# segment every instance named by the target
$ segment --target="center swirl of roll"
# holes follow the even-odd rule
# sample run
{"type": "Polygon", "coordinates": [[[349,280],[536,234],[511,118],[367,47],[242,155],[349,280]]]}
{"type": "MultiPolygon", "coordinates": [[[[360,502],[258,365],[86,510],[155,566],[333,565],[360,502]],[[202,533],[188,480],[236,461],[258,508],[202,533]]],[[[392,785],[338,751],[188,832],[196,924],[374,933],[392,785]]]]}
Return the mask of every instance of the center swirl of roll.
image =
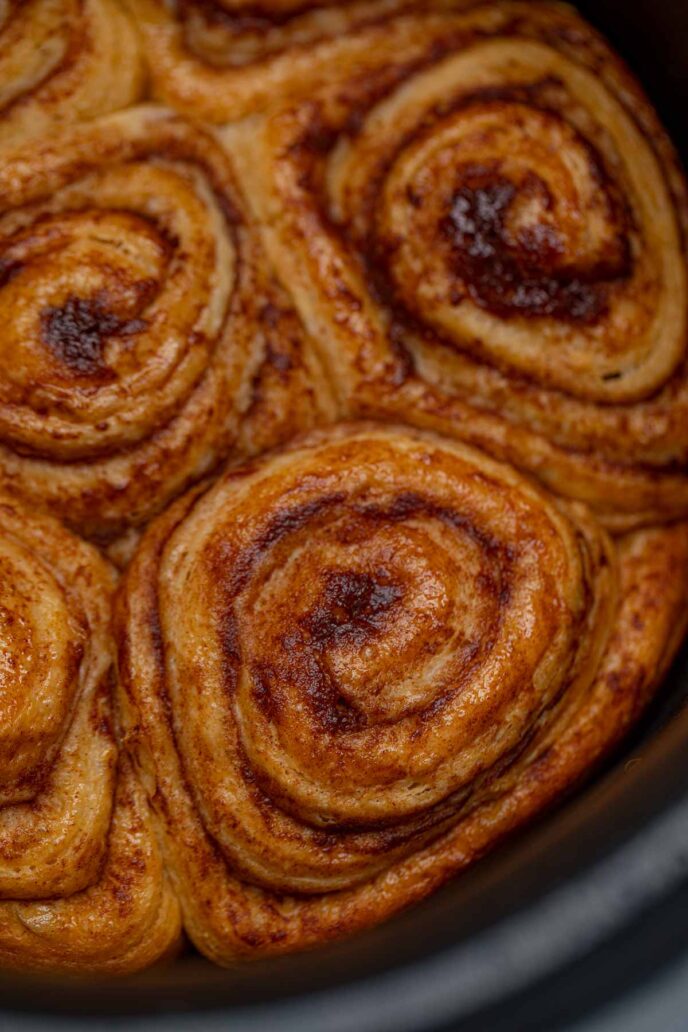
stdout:
{"type": "Polygon", "coordinates": [[[621,206],[606,186],[601,168],[582,139],[556,116],[517,104],[472,105],[450,118],[427,139],[403,152],[392,167],[387,182],[379,229],[397,289],[424,318],[451,333],[454,307],[467,297],[497,315],[550,316],[566,321],[594,324],[605,311],[608,287],[627,276],[630,269],[630,248],[621,206]]]}
{"type": "Polygon", "coordinates": [[[358,732],[361,738],[361,760],[364,764],[366,730],[423,713],[440,699],[480,651],[481,636],[496,622],[495,595],[499,595],[500,568],[488,548],[452,524],[450,512],[428,512],[422,498],[410,496],[391,509],[372,503],[346,513],[335,506],[314,541],[307,526],[299,533],[292,533],[261,565],[259,579],[242,604],[244,631],[248,632],[248,620],[257,618],[267,633],[251,634],[251,656],[246,658],[252,684],[252,703],[286,728],[305,705],[312,720],[325,736],[358,732]],[[290,612],[289,629],[278,626],[269,614],[290,612]],[[424,678],[429,654],[433,656],[433,679],[424,678]]]}
{"type": "Polygon", "coordinates": [[[676,370],[683,349],[685,272],[681,264],[678,229],[661,168],[633,116],[589,70],[542,42],[505,34],[502,39],[480,40],[413,77],[368,110],[350,134],[342,134],[328,159],[326,183],[333,218],[344,226],[370,272],[377,296],[387,307],[397,335],[428,376],[441,382],[438,363],[456,351],[577,398],[602,402],[646,398],[676,370]]]}
{"type": "MultiPolygon", "coordinates": [[[[203,375],[225,321],[234,286],[235,258],[231,229],[196,154],[177,160],[162,147],[144,158],[95,165],[87,175],[67,180],[55,193],[0,216],[0,319],[5,328],[0,345],[0,435],[16,448],[41,455],[72,459],[98,455],[142,440],[175,415],[203,375]]],[[[121,148],[126,159],[127,142],[121,148]]]]}

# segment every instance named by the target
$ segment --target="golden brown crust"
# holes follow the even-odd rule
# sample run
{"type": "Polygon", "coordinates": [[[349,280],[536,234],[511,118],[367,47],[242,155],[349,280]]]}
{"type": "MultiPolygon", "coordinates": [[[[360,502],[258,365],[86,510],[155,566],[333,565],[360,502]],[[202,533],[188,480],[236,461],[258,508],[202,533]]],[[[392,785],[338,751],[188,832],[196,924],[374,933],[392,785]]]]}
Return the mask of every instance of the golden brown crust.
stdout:
{"type": "Polygon", "coordinates": [[[140,98],[144,84],[144,68],[138,33],[118,0],[4,0],[0,5],[0,146],[4,147],[29,138],[36,138],[72,123],[86,120],[127,106],[140,98]]]}
{"type": "Polygon", "coordinates": [[[183,924],[199,950],[220,964],[318,946],[375,923],[422,898],[570,791],[615,746],[642,711],[675,654],[688,625],[688,521],[688,384],[687,191],[673,149],[640,88],[604,41],[566,5],[540,0],[0,0],[0,772],[0,966],[39,972],[126,974],[175,954],[183,924]],[[38,511],[43,506],[98,543],[124,574],[111,611],[117,573],[96,550],[38,511]],[[152,93],[192,119],[153,104],[141,106],[144,49],[152,93]],[[311,429],[345,416],[372,420],[311,429]]]}
{"type": "Polygon", "coordinates": [[[0,865],[0,898],[6,899],[67,894],[85,887],[98,876],[111,815],[116,750],[112,727],[110,692],[112,648],[108,630],[110,598],[114,585],[113,571],[88,547],[48,519],[32,515],[5,496],[0,496],[0,579],[2,634],[1,696],[0,865]]]}
{"type": "Polygon", "coordinates": [[[165,879],[146,804],[125,763],[118,778],[111,695],[113,650],[109,627],[114,572],[92,547],[79,540],[50,518],[32,514],[6,496],[0,496],[0,727],[0,964],[25,969],[126,972],[145,966],[170,949],[179,937],[178,908],[165,879]]]}
{"type": "Polygon", "coordinates": [[[242,156],[247,190],[264,228],[268,249],[353,412],[454,433],[537,476],[558,494],[587,501],[613,530],[675,519],[688,514],[688,390],[685,184],[670,143],[638,85],[600,37],[564,5],[507,1],[418,17],[409,47],[379,54],[378,71],[359,75],[351,64],[349,81],[261,120],[225,129],[224,138],[242,156]]]}
{"type": "Polygon", "coordinates": [[[163,108],[135,107],[5,155],[0,172],[0,316],[5,312],[6,328],[0,339],[0,485],[48,507],[85,534],[107,538],[145,521],[169,499],[241,445],[242,419],[246,416],[258,446],[270,445],[289,428],[311,426],[328,404],[327,388],[300,323],[267,268],[255,230],[236,185],[229,158],[211,136],[163,108]]]}
{"type": "Polygon", "coordinates": [[[230,470],[208,491],[200,486],[174,505],[148,529],[117,596],[116,619],[125,739],[156,814],[187,931],[198,947],[217,962],[313,946],[378,921],[426,894],[576,782],[620,737],[643,706],[685,628],[688,526],[635,533],[615,547],[580,505],[563,509],[513,471],[456,442],[404,428],[355,423],[317,432],[243,468],[230,470]]]}
{"type": "Polygon", "coordinates": [[[3,967],[25,971],[57,972],[79,976],[98,974],[110,976],[136,972],[175,954],[180,945],[180,925],[179,906],[167,880],[145,796],[125,760],[119,775],[105,862],[96,882],[79,893],[60,899],[0,903],[0,962],[3,967]]]}
{"type": "Polygon", "coordinates": [[[223,0],[125,0],[142,33],[154,95],[188,115],[221,124],[280,105],[287,99],[309,97],[316,89],[346,80],[353,66],[358,74],[377,73],[383,56],[395,60],[401,50],[412,58],[421,56],[426,46],[421,38],[416,45],[417,27],[410,15],[415,11],[440,11],[466,7],[476,0],[363,0],[287,2],[236,3],[223,0]]]}

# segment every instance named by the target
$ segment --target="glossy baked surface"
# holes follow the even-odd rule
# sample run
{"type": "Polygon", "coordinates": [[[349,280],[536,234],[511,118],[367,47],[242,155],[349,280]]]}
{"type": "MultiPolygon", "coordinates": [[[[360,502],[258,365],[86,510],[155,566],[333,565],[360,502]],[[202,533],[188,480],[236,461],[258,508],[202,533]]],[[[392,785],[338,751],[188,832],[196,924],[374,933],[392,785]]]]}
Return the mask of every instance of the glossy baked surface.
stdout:
{"type": "Polygon", "coordinates": [[[458,443],[406,429],[353,424],[325,430],[223,476],[209,490],[197,489],[169,509],[146,533],[119,592],[116,620],[126,744],[136,758],[161,830],[187,930],[198,947],[218,962],[312,946],[366,926],[425,895],[559,795],[615,743],[641,710],[685,627],[688,526],[636,532],[614,544],[582,508],[564,509],[509,469],[458,443]]]}
{"type": "Polygon", "coordinates": [[[271,254],[321,347],[349,411],[412,423],[464,438],[539,478],[557,493],[585,501],[615,530],[683,517],[688,507],[686,334],[685,185],[672,147],[636,81],[599,36],[563,4],[507,2],[465,5],[466,10],[401,19],[409,37],[379,50],[377,73],[364,75],[342,55],[335,86],[266,118],[225,129],[226,143],[247,161],[246,188],[263,225],[271,254]]]}
{"type": "Polygon", "coordinates": [[[114,655],[109,628],[114,572],[92,547],[76,538],[50,517],[35,515],[5,496],[0,496],[0,718],[3,724],[0,739],[0,964],[25,970],[97,971],[117,975],[148,965],[177,946],[180,932],[179,908],[166,879],[145,798],[132,775],[130,761],[116,747],[112,692],[114,655]]]}
{"type": "Polygon", "coordinates": [[[138,106],[31,144],[5,149],[0,174],[0,315],[6,323],[0,342],[0,486],[46,504],[79,531],[105,540],[144,522],[167,501],[233,451],[256,450],[311,423],[328,404],[327,384],[316,384],[321,377],[300,322],[267,267],[256,231],[236,186],[230,160],[213,138],[168,110],[151,106],[138,106]]]}
{"type": "Polygon", "coordinates": [[[0,1],[0,886],[0,965],[17,969],[123,974],[171,956],[184,929],[199,951],[220,964],[319,946],[374,924],[429,894],[589,776],[643,712],[681,642],[688,617],[685,184],[670,142],[637,83],[603,40],[568,7],[554,3],[381,0],[347,3],[125,0],[0,1]]]}

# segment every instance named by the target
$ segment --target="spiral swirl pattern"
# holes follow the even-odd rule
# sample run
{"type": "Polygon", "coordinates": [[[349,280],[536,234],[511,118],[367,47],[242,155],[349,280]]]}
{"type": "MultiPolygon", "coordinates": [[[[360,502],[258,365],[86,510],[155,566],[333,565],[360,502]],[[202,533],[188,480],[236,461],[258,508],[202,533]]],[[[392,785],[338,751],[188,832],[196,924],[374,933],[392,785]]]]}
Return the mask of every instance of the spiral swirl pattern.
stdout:
{"type": "Polygon", "coordinates": [[[557,4],[505,2],[416,18],[415,46],[425,43],[424,59],[402,49],[394,58],[380,54],[380,74],[360,75],[352,62],[348,84],[275,114],[264,122],[262,134],[230,127],[224,134],[263,172],[249,187],[276,264],[285,277],[356,413],[401,419],[463,437],[539,476],[558,493],[587,501],[616,530],[678,517],[688,513],[688,376],[686,370],[687,304],[685,243],[686,189],[670,145],[642,92],[604,42],[574,14],[557,4]]]}
{"type": "Polygon", "coordinates": [[[0,0],[0,147],[14,144],[29,137],[36,138],[72,123],[87,120],[127,106],[137,100],[143,89],[144,69],[138,34],[118,0],[0,0]]]}
{"type": "Polygon", "coordinates": [[[326,0],[248,0],[172,0],[127,0],[128,6],[141,31],[156,96],[185,113],[212,122],[227,122],[277,106],[287,98],[308,97],[316,88],[340,85],[354,65],[358,74],[370,71],[377,76],[383,54],[392,62],[402,49],[409,60],[422,58],[426,42],[417,39],[418,25],[411,16],[414,11],[439,12],[432,28],[438,39],[443,33],[440,11],[467,6],[472,0],[346,0],[335,4],[326,0]]]}
{"type": "Polygon", "coordinates": [[[112,646],[109,633],[110,599],[115,580],[111,569],[92,549],[46,517],[32,516],[7,497],[0,496],[0,961],[4,966],[126,970],[147,964],[171,947],[178,934],[177,906],[165,884],[141,794],[129,774],[117,780],[117,754],[112,725],[112,646]],[[94,919],[105,921],[95,934],[94,919]],[[117,884],[123,892],[118,910],[117,884]]]}
{"type": "Polygon", "coordinates": [[[0,484],[50,506],[81,531],[106,537],[147,518],[190,481],[206,472],[239,442],[242,418],[251,418],[257,445],[268,444],[283,424],[308,425],[317,406],[304,331],[272,279],[236,188],[229,160],[213,139],[162,108],[142,107],[96,121],[50,142],[15,151],[0,167],[0,317],[5,328],[0,339],[0,484]],[[282,375],[271,388],[270,369],[282,375]]]}
{"type": "MultiPolygon", "coordinates": [[[[460,864],[448,858],[449,843],[473,813],[497,800],[518,821],[515,793],[567,727],[587,718],[604,664],[632,660],[609,651],[621,611],[616,553],[607,537],[579,508],[566,513],[518,475],[463,445],[425,433],[363,424],[327,429],[225,475],[209,490],[195,489],[153,524],[130,567],[118,601],[116,622],[126,735],[161,823],[187,929],[200,948],[222,963],[244,953],[292,949],[365,925],[417,897],[460,864]],[[433,869],[414,882],[412,871],[419,862],[433,869]]],[[[587,743],[581,730],[579,755],[539,781],[539,793],[554,795],[621,730],[613,707],[598,712],[600,741],[587,743]]],[[[684,526],[650,543],[635,567],[670,560],[687,568],[688,535],[684,526]]],[[[664,613],[656,630],[640,637],[647,652],[668,647],[664,613]]]]}
{"type": "Polygon", "coordinates": [[[35,971],[123,974],[175,953],[183,926],[198,949],[220,964],[315,946],[362,929],[421,899],[565,794],[618,743],[650,698],[688,628],[688,193],[672,148],[644,94],[605,42],[566,6],[541,0],[0,0],[0,966],[35,971]]]}

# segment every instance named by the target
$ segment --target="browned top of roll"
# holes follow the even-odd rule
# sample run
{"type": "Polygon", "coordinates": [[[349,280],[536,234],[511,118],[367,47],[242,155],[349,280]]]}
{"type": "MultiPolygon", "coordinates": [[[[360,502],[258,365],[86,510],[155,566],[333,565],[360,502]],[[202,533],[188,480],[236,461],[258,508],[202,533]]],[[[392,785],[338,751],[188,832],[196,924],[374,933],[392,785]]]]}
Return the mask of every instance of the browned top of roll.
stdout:
{"type": "Polygon", "coordinates": [[[0,340],[0,483],[52,508],[82,532],[106,536],[145,520],[188,483],[206,472],[237,446],[243,417],[252,419],[257,445],[270,443],[276,427],[310,425],[318,408],[310,394],[323,377],[307,354],[309,343],[291,307],[272,279],[226,154],[212,137],[167,110],[151,106],[133,108],[7,155],[0,168],[0,313],[5,327],[0,340]],[[269,369],[281,364],[282,379],[272,384],[269,369]]]}
{"type": "Polygon", "coordinates": [[[127,106],[137,100],[143,90],[144,70],[138,35],[131,21],[117,0],[4,0],[0,5],[0,145],[4,146],[52,132],[68,124],[86,120],[127,106]]]}
{"type": "Polygon", "coordinates": [[[499,805],[500,815],[483,828],[487,844],[556,795],[620,734],[674,646],[683,589],[659,603],[657,626],[638,630],[638,661],[650,665],[618,711],[602,671],[625,667],[635,677],[634,647],[624,645],[629,585],[639,579],[648,593],[667,562],[688,566],[687,528],[635,540],[627,564],[581,507],[566,512],[513,471],[460,444],[403,428],[345,424],[308,437],[245,467],[229,470],[210,490],[195,489],[154,523],[144,538],[120,591],[116,621],[127,747],[141,764],[185,911],[187,928],[199,948],[224,964],[239,955],[303,947],[367,924],[420,896],[459,865],[452,844],[481,809],[499,805]],[[555,766],[534,786],[535,772],[548,755],[555,766]],[[554,756],[558,747],[579,733],[579,748],[554,756]]]}
{"type": "Polygon", "coordinates": [[[166,885],[142,796],[128,773],[118,778],[112,707],[113,652],[109,629],[114,572],[92,547],[76,538],[51,518],[31,513],[7,496],[0,495],[0,962],[5,966],[34,969],[126,972],[148,964],[172,947],[179,934],[178,908],[166,885]]]}
{"type": "Polygon", "coordinates": [[[404,61],[420,59],[425,48],[425,29],[414,20],[413,14],[432,12],[435,38],[442,37],[441,12],[459,10],[471,5],[471,0],[347,0],[339,3],[295,0],[237,3],[213,0],[125,0],[141,31],[155,95],[188,114],[213,122],[226,122],[278,106],[286,99],[310,97],[319,87],[343,83],[354,68],[357,75],[379,72],[383,58],[396,64],[405,50],[404,61]]]}
{"type": "Polygon", "coordinates": [[[246,181],[277,267],[317,332],[322,349],[355,411],[398,418],[463,436],[541,477],[560,493],[589,501],[613,527],[674,518],[688,513],[688,378],[686,374],[686,188],[671,145],[642,91],[603,40],[569,9],[556,4],[505,2],[394,20],[396,27],[413,23],[416,32],[406,45],[377,53],[377,65],[362,72],[352,60],[346,81],[269,117],[262,130],[239,126],[225,129],[225,139],[244,153],[244,165],[261,171],[246,181]]]}
{"type": "Polygon", "coordinates": [[[569,8],[549,0],[22,0],[0,0],[0,826],[0,965],[21,970],[121,974],[144,968],[178,949],[182,923],[197,948],[220,964],[319,945],[371,925],[426,895],[569,791],[617,742],[641,712],[683,637],[688,619],[688,317],[686,185],[671,145],[641,89],[606,43],[569,8]],[[121,583],[101,553],[39,510],[46,508],[105,547],[126,571],[121,583]],[[147,75],[150,95],[173,106],[138,105],[147,75]],[[342,417],[375,419],[300,431],[342,417]]]}

